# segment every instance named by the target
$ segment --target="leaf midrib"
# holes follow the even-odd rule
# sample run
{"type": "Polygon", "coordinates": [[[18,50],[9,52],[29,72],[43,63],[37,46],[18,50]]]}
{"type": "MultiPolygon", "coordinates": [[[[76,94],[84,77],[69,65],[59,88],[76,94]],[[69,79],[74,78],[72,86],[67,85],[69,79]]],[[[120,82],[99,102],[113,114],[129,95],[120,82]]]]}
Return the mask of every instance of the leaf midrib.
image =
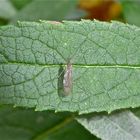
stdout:
{"type": "MultiPolygon", "coordinates": [[[[140,65],[134,65],[120,64],[105,64],[107,65],[99,64],[73,64],[72,62],[72,66],[74,67],[85,68],[118,68],[133,69],[140,69],[140,65]]],[[[14,65],[12,64],[19,65],[23,65],[32,66],[47,67],[55,67],[66,66],[67,64],[68,63],[62,64],[63,63],[57,64],[45,64],[33,63],[25,62],[27,63],[23,62],[14,62],[10,61],[12,62],[6,62],[0,63],[0,64],[5,65],[14,65]]]]}

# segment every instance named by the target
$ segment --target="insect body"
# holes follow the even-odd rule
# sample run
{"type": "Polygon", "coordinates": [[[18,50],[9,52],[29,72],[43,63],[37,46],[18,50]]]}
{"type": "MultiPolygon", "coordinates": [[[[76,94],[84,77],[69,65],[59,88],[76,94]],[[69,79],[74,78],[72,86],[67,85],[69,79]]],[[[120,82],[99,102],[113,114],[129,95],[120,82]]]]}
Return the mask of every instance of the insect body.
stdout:
{"type": "Polygon", "coordinates": [[[69,95],[71,93],[72,87],[72,65],[69,61],[68,64],[67,64],[64,76],[63,83],[64,93],[65,95],[69,95]]]}

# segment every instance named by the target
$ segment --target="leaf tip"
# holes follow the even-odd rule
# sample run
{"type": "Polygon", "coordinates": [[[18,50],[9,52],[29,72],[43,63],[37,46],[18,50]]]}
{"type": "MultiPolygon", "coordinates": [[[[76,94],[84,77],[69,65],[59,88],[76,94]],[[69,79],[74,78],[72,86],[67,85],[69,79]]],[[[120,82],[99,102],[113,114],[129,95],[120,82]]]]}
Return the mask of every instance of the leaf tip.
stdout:
{"type": "Polygon", "coordinates": [[[36,112],[40,110],[36,108],[33,110],[36,111],[36,112]]]}
{"type": "Polygon", "coordinates": [[[16,108],[18,106],[15,104],[14,103],[13,108],[16,108]]]}
{"type": "Polygon", "coordinates": [[[19,28],[20,25],[20,23],[19,19],[16,23],[16,24],[19,28]]]}
{"type": "Polygon", "coordinates": [[[43,20],[39,19],[39,22],[42,23],[46,23],[46,20],[43,20]]]}
{"type": "Polygon", "coordinates": [[[58,113],[58,110],[55,110],[55,113],[58,113]]]}

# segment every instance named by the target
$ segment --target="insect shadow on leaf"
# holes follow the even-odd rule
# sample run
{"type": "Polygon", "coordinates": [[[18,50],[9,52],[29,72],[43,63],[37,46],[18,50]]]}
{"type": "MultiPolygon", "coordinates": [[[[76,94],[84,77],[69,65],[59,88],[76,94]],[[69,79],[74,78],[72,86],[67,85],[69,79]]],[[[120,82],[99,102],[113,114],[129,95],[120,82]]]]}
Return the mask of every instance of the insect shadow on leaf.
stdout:
{"type": "Polygon", "coordinates": [[[63,83],[65,71],[61,63],[60,66],[60,67],[58,71],[58,94],[60,97],[64,97],[65,96],[64,92],[64,88],[63,83]]]}

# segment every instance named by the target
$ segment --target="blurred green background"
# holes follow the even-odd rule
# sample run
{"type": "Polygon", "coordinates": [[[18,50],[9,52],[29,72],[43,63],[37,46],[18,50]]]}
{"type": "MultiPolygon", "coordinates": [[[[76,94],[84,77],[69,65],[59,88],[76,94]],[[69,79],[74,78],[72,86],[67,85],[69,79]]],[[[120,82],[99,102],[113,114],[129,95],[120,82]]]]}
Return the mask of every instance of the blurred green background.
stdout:
{"type": "Polygon", "coordinates": [[[23,21],[30,21],[49,20],[53,20],[57,21],[68,20],[93,19],[97,19],[103,21],[117,20],[128,23],[137,25],[138,27],[140,24],[140,15],[139,17],[140,9],[140,1],[138,0],[0,0],[0,25],[13,24],[15,24],[18,20],[23,21]]]}

